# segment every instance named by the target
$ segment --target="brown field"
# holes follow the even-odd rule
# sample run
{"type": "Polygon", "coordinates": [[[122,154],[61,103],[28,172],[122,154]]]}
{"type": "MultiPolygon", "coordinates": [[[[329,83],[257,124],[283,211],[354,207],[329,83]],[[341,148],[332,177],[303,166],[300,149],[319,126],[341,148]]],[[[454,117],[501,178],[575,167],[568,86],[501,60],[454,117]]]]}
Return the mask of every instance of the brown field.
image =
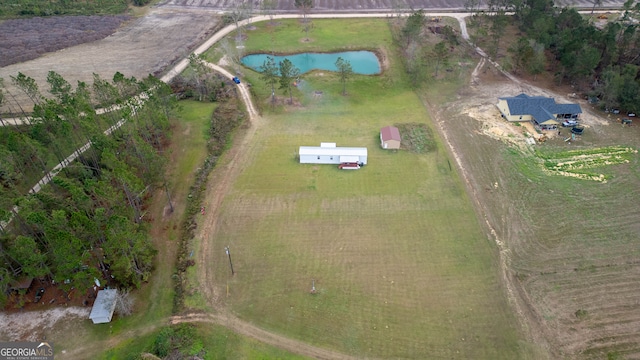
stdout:
{"type": "Polygon", "coordinates": [[[117,16],[62,16],[43,18],[17,19],[7,20],[0,23],[0,67],[35,59],[45,53],[52,52],[69,47],[102,39],[114,33],[117,28],[124,22],[130,19],[127,15],[117,16]]]}
{"type": "Polygon", "coordinates": [[[558,136],[534,147],[548,151],[561,151],[620,145],[639,148],[640,130],[638,126],[624,127],[614,118],[597,111],[581,100],[564,96],[571,90],[550,86],[542,79],[536,84],[554,89],[557,93],[525,84],[516,84],[486,66],[480,73],[475,85],[461,91],[458,98],[441,108],[440,125],[449,138],[453,151],[458,154],[481,217],[485,217],[506,258],[510,280],[517,291],[521,314],[525,317],[532,336],[547,343],[554,357],[590,359],[640,357],[640,302],[637,297],[640,286],[638,204],[640,181],[637,153],[631,163],[592,169],[612,177],[605,183],[542,174],[540,163],[524,145],[523,128],[503,122],[494,105],[498,96],[514,96],[523,91],[533,95],[555,96],[558,102],[580,102],[585,112],[583,119],[588,131],[576,141],[568,143],[558,136]]]}
{"type": "MultiPolygon", "coordinates": [[[[177,61],[187,56],[193,49],[217,30],[221,24],[218,17],[209,12],[195,9],[178,9],[166,10],[155,8],[145,15],[129,21],[110,36],[97,41],[90,42],[49,53],[35,59],[11,65],[0,67],[0,78],[4,78],[5,86],[12,96],[7,96],[7,101],[0,108],[0,113],[20,113],[20,107],[28,111],[33,105],[19,90],[12,86],[10,77],[15,76],[20,72],[35,79],[43,94],[47,94],[48,88],[46,81],[48,71],[55,71],[72,84],[81,81],[91,84],[95,73],[106,79],[111,79],[117,71],[128,77],[144,78],[150,74],[160,74],[177,61]]],[[[57,33],[61,37],[48,39],[53,43],[64,42],[63,33],[57,33]]],[[[33,31],[39,31],[37,38],[44,37],[47,29],[39,27],[33,31]]],[[[96,17],[99,21],[112,22],[112,17],[96,17]]],[[[4,42],[12,42],[13,38],[5,38],[4,42]]]]}

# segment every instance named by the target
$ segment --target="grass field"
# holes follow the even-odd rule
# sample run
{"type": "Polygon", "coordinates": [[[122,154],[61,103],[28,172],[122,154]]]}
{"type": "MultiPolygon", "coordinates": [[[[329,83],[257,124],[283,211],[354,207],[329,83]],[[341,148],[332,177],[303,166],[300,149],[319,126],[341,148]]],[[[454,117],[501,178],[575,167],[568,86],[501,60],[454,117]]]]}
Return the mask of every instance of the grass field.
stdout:
{"type": "MultiPolygon", "coordinates": [[[[186,331],[187,339],[182,340],[187,343],[178,348],[186,355],[193,356],[197,355],[204,359],[304,359],[281,350],[241,336],[234,333],[223,327],[216,325],[204,325],[188,325],[190,331],[186,331]]],[[[157,341],[169,328],[165,327],[151,333],[124,341],[117,347],[111,349],[104,354],[103,358],[111,360],[138,359],[141,353],[152,353],[157,341]]],[[[176,331],[184,331],[185,325],[172,327],[176,331]]]]}
{"type": "MultiPolygon", "coordinates": [[[[611,121],[609,125],[591,124],[580,139],[569,144],[558,138],[536,146],[536,152],[523,152],[502,142],[481,136],[472,136],[480,131],[480,122],[465,115],[467,103],[460,106],[453,104],[444,113],[445,118],[458,119],[444,124],[451,136],[453,146],[464,155],[468,173],[472,176],[471,182],[477,184],[476,193],[498,238],[508,247],[514,282],[524,295],[532,312],[532,317],[558,357],[585,359],[612,359],[637,358],[640,354],[640,305],[637,300],[637,290],[640,286],[638,258],[638,236],[640,229],[638,218],[638,202],[640,183],[640,164],[637,150],[640,145],[640,127],[623,127],[611,121]],[[578,165],[568,173],[548,170],[560,163],[578,165]],[[570,176],[583,173],[597,175],[592,178],[570,176]],[[607,158],[613,153],[619,153],[618,158],[607,158]]],[[[464,97],[491,101],[502,95],[495,84],[465,92],[464,97]]]]}
{"type": "MultiPolygon", "coordinates": [[[[217,233],[212,236],[219,261],[213,263],[220,294],[229,293],[222,301],[237,315],[263,327],[313,344],[356,355],[386,358],[426,358],[511,359],[531,357],[531,345],[525,342],[499,279],[496,250],[482,230],[463,185],[440,142],[435,151],[425,154],[382,151],[378,144],[379,128],[397,122],[432,123],[417,94],[408,87],[384,20],[355,20],[343,21],[317,21],[308,46],[295,41],[305,35],[283,20],[276,32],[293,32],[280,43],[271,42],[269,33],[261,34],[264,23],[247,35],[247,52],[335,49],[375,48],[388,56],[390,67],[382,76],[355,76],[347,85],[348,96],[340,96],[341,86],[333,74],[316,72],[304,77],[303,85],[294,93],[301,105],[277,109],[271,114],[265,105],[265,124],[256,135],[257,155],[240,176],[224,203],[217,233]],[[299,165],[295,157],[299,145],[317,145],[321,142],[335,142],[340,146],[367,146],[370,164],[357,171],[340,171],[333,165],[299,165]],[[236,275],[232,277],[223,247],[230,246],[236,275]],[[317,294],[310,295],[312,278],[316,281],[317,294]],[[345,36],[351,31],[359,34],[357,38],[345,36]],[[322,96],[312,96],[322,90],[322,96]]],[[[261,86],[258,74],[244,70],[259,100],[267,104],[268,89],[261,86]]]]}

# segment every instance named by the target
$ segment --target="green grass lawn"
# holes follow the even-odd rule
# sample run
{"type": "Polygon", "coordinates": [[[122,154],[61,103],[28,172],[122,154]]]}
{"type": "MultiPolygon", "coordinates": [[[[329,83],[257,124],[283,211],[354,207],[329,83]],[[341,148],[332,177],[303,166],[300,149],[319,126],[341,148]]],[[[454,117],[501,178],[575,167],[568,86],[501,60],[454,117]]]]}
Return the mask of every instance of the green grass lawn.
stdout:
{"type": "MultiPolygon", "coordinates": [[[[306,359],[303,357],[297,356],[251,339],[238,335],[223,327],[216,325],[198,324],[200,325],[188,325],[194,330],[189,332],[189,338],[182,340],[188,343],[178,347],[183,354],[193,356],[197,355],[206,360],[223,359],[306,359]]],[[[154,346],[160,336],[161,332],[170,328],[164,328],[149,334],[130,339],[111,349],[105,354],[104,358],[109,360],[138,359],[141,353],[153,353],[154,346]]],[[[172,328],[178,329],[179,325],[172,328]]]]}
{"type": "Polygon", "coordinates": [[[309,33],[309,41],[306,41],[306,36],[302,29],[300,19],[278,19],[275,26],[271,25],[269,21],[255,23],[255,30],[246,31],[247,37],[245,44],[247,53],[251,53],[274,50],[278,54],[296,53],[308,51],[318,51],[329,52],[338,50],[359,49],[378,49],[380,45],[386,46],[390,45],[391,37],[387,31],[388,26],[385,21],[362,19],[339,20],[333,19],[312,19],[313,28],[309,33]],[[375,34],[375,36],[364,36],[362,35],[375,34]]]}
{"type": "Polygon", "coordinates": [[[182,101],[177,121],[172,138],[172,145],[167,172],[170,179],[169,187],[175,212],[163,219],[162,212],[167,203],[166,195],[162,192],[158,200],[159,205],[155,217],[162,225],[165,230],[162,234],[164,238],[155,240],[155,245],[159,252],[154,273],[155,279],[141,290],[137,300],[141,308],[147,310],[134,317],[122,319],[123,322],[140,323],[151,323],[171,315],[174,294],[171,276],[174,271],[175,253],[179,236],[180,224],[183,219],[185,204],[190,186],[193,182],[196,170],[203,162],[206,156],[207,129],[216,104],[191,101],[182,101]]]}
{"type": "MultiPolygon", "coordinates": [[[[425,154],[383,151],[377,142],[380,127],[401,122],[433,124],[419,97],[407,84],[384,20],[316,21],[309,45],[294,41],[305,35],[285,21],[276,30],[278,43],[272,43],[261,22],[245,42],[248,52],[263,51],[271,46],[278,52],[379,47],[388,57],[391,67],[381,76],[354,76],[347,85],[348,96],[340,96],[341,86],[334,75],[320,71],[304,76],[303,85],[294,92],[300,106],[278,108],[273,112],[263,105],[266,124],[256,133],[258,155],[241,175],[223,205],[217,233],[213,237],[219,261],[210,265],[216,270],[219,293],[224,294],[229,285],[229,295],[222,300],[239,316],[263,327],[303,341],[355,355],[388,358],[417,358],[511,359],[531,357],[500,282],[496,250],[484,233],[458,174],[450,169],[448,156],[440,143],[435,151],[425,154]],[[339,171],[335,165],[299,165],[295,156],[300,145],[318,146],[320,142],[336,142],[338,146],[367,146],[370,163],[358,171],[339,171]],[[230,277],[228,260],[221,249],[228,244],[231,248],[236,276],[230,277]],[[316,281],[317,294],[310,295],[312,279],[316,281]],[[312,96],[318,90],[324,95],[312,96]]],[[[258,74],[245,69],[260,103],[267,104],[268,90],[261,85],[258,74]]]]}

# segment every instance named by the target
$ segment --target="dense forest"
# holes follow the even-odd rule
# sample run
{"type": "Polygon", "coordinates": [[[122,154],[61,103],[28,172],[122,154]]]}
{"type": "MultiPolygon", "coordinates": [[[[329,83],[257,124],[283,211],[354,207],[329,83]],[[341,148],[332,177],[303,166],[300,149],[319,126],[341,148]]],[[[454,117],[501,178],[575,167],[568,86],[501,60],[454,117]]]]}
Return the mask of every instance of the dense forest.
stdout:
{"type": "MultiPolygon", "coordinates": [[[[54,71],[48,74],[49,93],[46,97],[41,94],[34,80],[20,73],[10,80],[30,97],[34,104],[33,114],[22,116],[29,123],[23,126],[0,126],[0,286],[0,303],[6,300],[7,290],[17,279],[26,277],[50,279],[63,289],[90,288],[95,278],[108,279],[114,286],[137,287],[149,276],[155,251],[147,234],[147,225],[143,220],[147,200],[154,188],[165,186],[164,171],[165,159],[161,154],[169,139],[169,120],[177,106],[177,101],[169,86],[150,76],[142,80],[127,78],[118,72],[110,82],[95,75],[92,86],[79,82],[75,88],[54,71]],[[59,163],[68,164],[59,170],[49,172],[59,163]],[[95,111],[102,106],[110,106],[110,111],[95,111]]],[[[0,87],[0,101],[12,95],[0,87]]]]}

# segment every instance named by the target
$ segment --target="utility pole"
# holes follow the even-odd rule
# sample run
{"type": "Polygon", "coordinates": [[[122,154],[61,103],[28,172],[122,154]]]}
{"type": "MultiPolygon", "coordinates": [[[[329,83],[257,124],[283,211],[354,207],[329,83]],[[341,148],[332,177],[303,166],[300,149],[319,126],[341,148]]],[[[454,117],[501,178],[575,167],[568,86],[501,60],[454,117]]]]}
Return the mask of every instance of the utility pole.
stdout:
{"type": "Polygon", "coordinates": [[[169,191],[168,186],[165,180],[164,185],[165,193],[166,193],[168,200],[170,208],[171,213],[173,213],[174,210],[169,191]]]}
{"type": "Polygon", "coordinates": [[[234,271],[232,263],[230,251],[228,246],[226,246],[225,249],[225,251],[228,257],[231,271],[232,275],[234,275],[234,271]]]}

